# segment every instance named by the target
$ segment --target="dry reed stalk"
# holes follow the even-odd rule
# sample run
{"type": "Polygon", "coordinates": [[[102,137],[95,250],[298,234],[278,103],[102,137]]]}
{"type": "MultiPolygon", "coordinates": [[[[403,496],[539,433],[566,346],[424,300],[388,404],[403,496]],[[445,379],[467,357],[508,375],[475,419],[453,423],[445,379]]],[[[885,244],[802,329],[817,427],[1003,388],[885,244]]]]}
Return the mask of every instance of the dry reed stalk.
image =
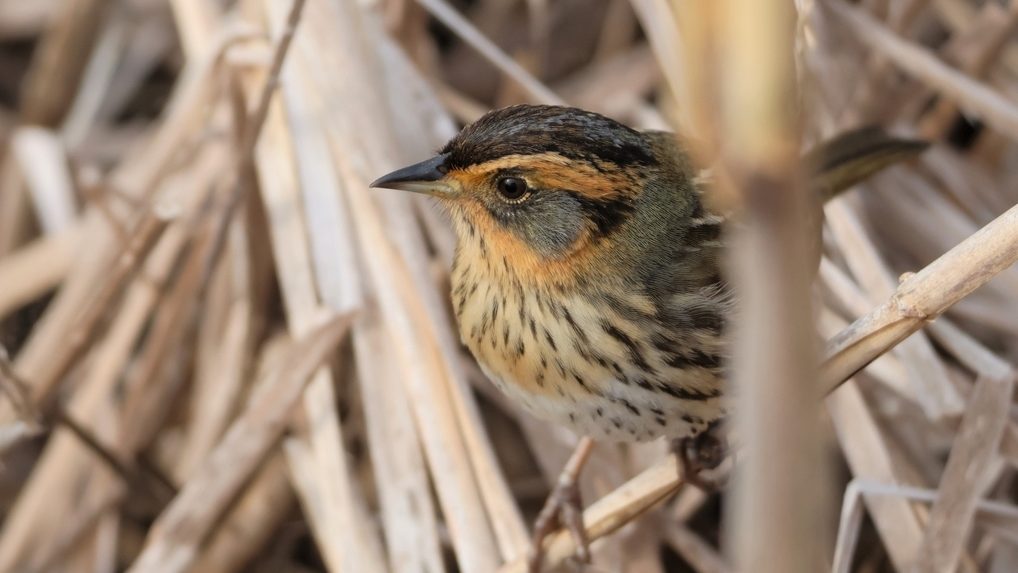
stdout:
{"type": "Polygon", "coordinates": [[[371,384],[371,392],[362,392],[369,444],[379,493],[389,567],[396,572],[422,571],[436,573],[444,570],[436,513],[429,486],[427,470],[419,439],[414,430],[411,407],[397,377],[399,373],[395,365],[373,359],[384,354],[392,342],[377,314],[373,313],[355,327],[354,342],[361,385],[371,384]]]}
{"type": "Polygon", "coordinates": [[[977,381],[941,481],[940,492],[931,512],[930,518],[917,558],[917,569],[924,571],[943,569],[952,570],[956,568],[968,538],[979,497],[993,478],[992,463],[997,456],[1000,440],[1009,416],[1014,384],[1014,375],[998,379],[983,377],[977,381]]]}
{"type": "MultiPolygon", "coordinates": [[[[876,247],[868,238],[859,219],[844,201],[836,201],[825,209],[827,223],[850,269],[865,287],[872,304],[892,295],[896,280],[881,258],[876,247]]],[[[931,420],[935,420],[959,415],[963,408],[962,399],[949,380],[944,366],[940,361],[931,343],[923,332],[919,331],[901,343],[895,350],[909,371],[909,380],[913,387],[913,394],[931,420]]]]}
{"type": "MultiPolygon", "coordinates": [[[[858,533],[858,527],[862,517],[862,500],[866,498],[895,498],[911,502],[934,503],[937,499],[937,492],[933,490],[904,486],[888,485],[883,483],[858,480],[852,481],[846,489],[842,523],[847,526],[841,530],[847,533],[838,547],[844,546],[847,551],[838,555],[833,571],[840,573],[849,571],[852,556],[851,552],[856,542],[849,537],[858,533]]],[[[1014,525],[1018,523],[1018,512],[1013,505],[989,500],[980,500],[977,504],[976,515],[979,525],[989,529],[1007,543],[1015,541],[1014,525]]],[[[961,570],[974,571],[972,560],[962,563],[961,570]]]]}
{"type": "Polygon", "coordinates": [[[729,573],[732,569],[712,546],[685,525],[680,523],[669,523],[665,525],[668,543],[676,552],[699,573],[729,573]]]}
{"type": "Polygon", "coordinates": [[[74,249],[79,243],[82,233],[80,225],[76,224],[72,229],[55,235],[39,238],[4,257],[0,258],[0,283],[6,286],[0,292],[0,319],[6,318],[13,311],[38,298],[54,288],[64,280],[72,266],[74,249]]]}
{"type": "MultiPolygon", "coordinates": [[[[306,333],[313,325],[319,304],[305,223],[303,219],[293,152],[282,106],[277,104],[269,114],[263,137],[257,149],[260,189],[269,225],[270,239],[280,271],[282,294],[290,330],[296,333],[306,333]]],[[[336,521],[336,511],[352,511],[351,506],[326,508],[316,512],[316,493],[323,496],[331,493],[333,502],[337,493],[344,494],[318,480],[347,481],[350,473],[343,469],[338,474],[327,475],[317,470],[313,461],[308,461],[309,437],[303,435],[299,443],[306,445],[289,447],[290,479],[304,479],[297,486],[297,492],[303,496],[313,530],[319,537],[326,560],[338,567],[345,562],[344,552],[352,563],[371,563],[361,553],[368,548],[363,545],[352,546],[345,552],[334,545],[335,535],[347,536],[351,539],[358,531],[357,527],[347,530],[329,529],[323,515],[336,521]],[[308,470],[310,474],[306,479],[300,474],[308,470]]],[[[332,384],[331,374],[326,368],[316,373],[312,382],[320,388],[332,384]]],[[[323,452],[324,456],[344,454],[341,449],[323,452]]],[[[336,432],[336,427],[319,428],[318,432],[336,432]]],[[[334,400],[322,401],[321,407],[332,407],[334,400]]],[[[312,395],[305,392],[305,406],[312,395]]],[[[333,417],[326,411],[326,423],[333,417]]]]}
{"type": "MultiPolygon", "coordinates": [[[[293,490],[287,474],[285,460],[281,451],[269,457],[251,480],[250,484],[229,510],[204,546],[192,569],[196,571],[239,571],[261,552],[264,544],[270,541],[280,522],[292,509],[294,502],[293,490]]],[[[279,367],[293,343],[284,334],[276,334],[268,339],[258,352],[258,362],[255,378],[265,384],[272,379],[267,375],[279,367]]],[[[255,387],[251,391],[258,392],[260,388],[255,387]]]]}
{"type": "Polygon", "coordinates": [[[191,478],[153,526],[144,549],[130,569],[137,572],[162,571],[167,572],[187,570],[197,557],[199,548],[213,530],[220,517],[282,434],[309,378],[333,352],[350,328],[353,318],[349,314],[327,321],[297,342],[279,368],[271,376],[272,380],[251,401],[195,476],[191,478]]]}
{"type": "Polygon", "coordinates": [[[942,313],[950,306],[1018,261],[1018,207],[1013,207],[999,217],[920,271],[905,278],[888,301],[829,340],[824,364],[821,369],[821,386],[829,392],[872,360],[942,313]]]}
{"type": "Polygon", "coordinates": [[[207,305],[211,314],[206,314],[203,329],[199,335],[197,362],[205,368],[198,367],[192,393],[194,407],[192,413],[194,420],[175,466],[175,472],[180,482],[205,457],[222,435],[239,405],[245,382],[244,378],[248,371],[256,326],[253,322],[250,293],[244,290],[244,279],[234,274],[235,260],[244,258],[247,253],[239,253],[233,248],[219,264],[219,291],[223,299],[217,300],[209,296],[207,305]]]}
{"type": "Polygon", "coordinates": [[[680,41],[677,27],[672,24],[676,21],[674,4],[670,3],[665,0],[630,0],[631,5],[648,37],[650,45],[657,59],[660,70],[666,80],[674,98],[685,94],[691,84],[695,84],[700,78],[691,77],[685,73],[690,67],[691,58],[684,54],[684,49],[690,49],[680,41]]]}
{"type": "MultiPolygon", "coordinates": [[[[292,478],[309,517],[320,548],[331,567],[344,570],[375,571],[384,569],[379,542],[372,530],[364,525],[368,522],[347,465],[331,372],[324,370],[316,374],[305,392],[303,410],[309,424],[298,432],[299,438],[288,439],[285,445],[292,478]]],[[[338,312],[360,306],[350,238],[343,222],[335,217],[340,196],[331,167],[325,158],[329,151],[324,136],[310,119],[307,92],[303,90],[293,62],[280,76],[287,113],[287,138],[293,147],[294,164],[286,169],[299,175],[299,185],[292,190],[303,195],[294,199],[303,204],[310,250],[309,266],[300,273],[315,278],[315,285],[295,291],[296,284],[285,284],[293,309],[301,314],[291,316],[291,329],[298,334],[306,329],[306,318],[320,303],[338,312]]],[[[295,4],[286,15],[280,3],[265,3],[267,18],[274,35],[285,34],[297,9],[304,8],[295,4]]],[[[314,3],[307,10],[314,13],[314,3]]]]}
{"type": "Polygon", "coordinates": [[[0,256],[7,255],[23,242],[28,230],[28,223],[30,216],[29,198],[24,186],[22,178],[10,154],[6,154],[0,161],[0,183],[6,191],[0,197],[0,256]]]}
{"type": "Polygon", "coordinates": [[[23,98],[26,103],[21,109],[21,118],[25,123],[52,126],[59,122],[70,106],[90,51],[96,40],[96,34],[109,2],[105,0],[75,0],[62,2],[59,11],[49,23],[44,38],[33,63],[31,74],[25,80],[23,98]]]}
{"type": "Polygon", "coordinates": [[[60,0],[41,0],[37,2],[26,3],[15,0],[5,0],[0,3],[0,37],[7,39],[14,37],[30,37],[38,35],[55,15],[60,0]]]}
{"type": "Polygon", "coordinates": [[[53,132],[37,127],[20,127],[11,136],[12,151],[19,164],[35,209],[36,216],[45,235],[57,234],[70,228],[73,224],[77,194],[67,158],[60,140],[53,132]]]}
{"type": "MultiPolygon", "coordinates": [[[[887,439],[868,407],[857,383],[848,382],[827,398],[827,409],[838,433],[842,450],[855,477],[882,483],[898,483],[901,462],[886,445],[887,439]]],[[[922,536],[921,524],[911,506],[905,499],[889,498],[866,498],[867,507],[878,531],[887,544],[887,550],[892,562],[898,570],[906,570],[913,564],[922,536]]]]}
{"type": "Polygon", "coordinates": [[[119,54],[127,41],[127,24],[119,11],[114,6],[100,22],[101,29],[97,32],[97,39],[86,61],[82,77],[75,96],[61,123],[60,136],[63,144],[70,150],[79,150],[84,143],[85,135],[95,124],[108,96],[115,95],[109,92],[119,60],[119,54]]]}
{"type": "Polygon", "coordinates": [[[737,434],[745,439],[746,457],[735,474],[735,505],[728,513],[732,560],[739,569],[772,572],[811,572],[823,558],[827,478],[818,416],[819,396],[812,380],[815,369],[809,285],[810,244],[818,227],[808,221],[817,215],[799,168],[799,126],[790,100],[797,91],[794,55],[796,11],[788,2],[727,5],[715,27],[720,57],[713,62],[725,70],[717,84],[722,98],[715,138],[726,143],[721,168],[742,211],[738,228],[732,231],[735,251],[731,256],[733,286],[740,299],[739,321],[734,332],[732,385],[737,396],[734,421],[737,434]]]}
{"type": "Polygon", "coordinates": [[[182,45],[187,59],[192,60],[198,59],[212,48],[210,43],[215,37],[217,28],[223,25],[221,10],[215,3],[204,2],[200,0],[170,0],[169,4],[173,11],[175,23],[180,31],[182,45]]]}

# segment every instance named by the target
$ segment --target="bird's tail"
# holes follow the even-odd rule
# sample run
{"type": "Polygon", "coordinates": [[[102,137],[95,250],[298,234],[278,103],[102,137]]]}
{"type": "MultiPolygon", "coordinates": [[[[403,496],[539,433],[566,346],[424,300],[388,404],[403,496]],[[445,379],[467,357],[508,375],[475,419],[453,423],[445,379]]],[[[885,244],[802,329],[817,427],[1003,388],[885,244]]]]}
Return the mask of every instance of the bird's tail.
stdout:
{"type": "Polygon", "coordinates": [[[846,132],[813,148],[803,159],[809,171],[809,180],[811,188],[815,189],[825,202],[886,167],[898,162],[916,157],[929,146],[926,141],[896,138],[876,127],[867,127],[846,132]]]}

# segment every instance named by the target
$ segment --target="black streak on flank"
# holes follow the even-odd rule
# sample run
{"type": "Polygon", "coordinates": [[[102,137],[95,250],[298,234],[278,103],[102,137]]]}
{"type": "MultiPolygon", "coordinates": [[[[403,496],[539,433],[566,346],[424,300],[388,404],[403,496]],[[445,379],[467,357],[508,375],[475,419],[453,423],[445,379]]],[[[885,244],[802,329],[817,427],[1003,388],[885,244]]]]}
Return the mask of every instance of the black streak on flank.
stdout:
{"type": "Polygon", "coordinates": [[[718,312],[708,309],[698,309],[689,313],[694,329],[705,330],[716,336],[720,336],[723,330],[724,322],[722,315],[718,312]]]}
{"type": "Polygon", "coordinates": [[[559,358],[555,358],[555,363],[558,371],[561,378],[565,378],[566,374],[566,369],[564,363],[559,358]]]}
{"type": "Polygon", "coordinates": [[[578,374],[574,371],[569,372],[573,378],[587,393],[593,393],[593,392],[584,379],[578,374]]]}
{"type": "Polygon", "coordinates": [[[583,342],[575,338],[571,339],[573,347],[581,357],[584,360],[588,362],[593,362],[594,359],[590,352],[583,342]]]}
{"type": "Polygon", "coordinates": [[[643,371],[649,374],[655,374],[654,370],[646,361],[642,355],[638,343],[631,338],[616,326],[606,321],[602,321],[601,324],[604,331],[624,345],[627,349],[633,364],[643,371]]]}
{"type": "Polygon", "coordinates": [[[709,354],[697,349],[690,352],[688,356],[676,353],[671,353],[666,360],[666,364],[671,367],[678,369],[685,369],[693,367],[697,367],[709,370],[715,370],[721,367],[721,360],[719,356],[713,354],[709,354]]]}
{"type": "Polygon", "coordinates": [[[552,350],[557,352],[557,346],[553,337],[547,329],[544,329],[544,334],[547,341],[550,346],[551,346],[552,350]]]}
{"type": "Polygon", "coordinates": [[[722,227],[719,223],[714,224],[705,224],[693,227],[688,231],[687,240],[690,246],[698,246],[707,241],[716,241],[720,239],[722,232],[722,227]]]}
{"type": "Polygon", "coordinates": [[[706,401],[720,396],[720,390],[714,390],[707,392],[703,392],[695,390],[691,390],[675,386],[665,383],[658,383],[656,386],[658,390],[682,400],[695,401],[706,401]]]}
{"type": "Polygon", "coordinates": [[[622,398],[621,402],[632,414],[636,416],[640,416],[640,411],[630,402],[622,398]]]}
{"type": "Polygon", "coordinates": [[[583,343],[589,343],[588,339],[585,333],[578,325],[574,320],[571,314],[567,308],[563,307],[562,311],[563,309],[565,319],[571,328],[583,343]]]}

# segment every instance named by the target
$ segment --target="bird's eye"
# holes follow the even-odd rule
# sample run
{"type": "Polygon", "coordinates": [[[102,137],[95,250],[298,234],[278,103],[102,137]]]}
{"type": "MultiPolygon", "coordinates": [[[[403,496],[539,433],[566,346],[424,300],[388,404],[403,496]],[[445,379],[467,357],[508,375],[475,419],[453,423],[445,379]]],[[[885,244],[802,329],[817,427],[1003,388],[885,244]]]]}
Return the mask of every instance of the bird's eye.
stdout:
{"type": "Polygon", "coordinates": [[[499,192],[503,197],[511,202],[521,201],[528,192],[527,182],[520,177],[501,177],[497,183],[497,188],[499,192]]]}

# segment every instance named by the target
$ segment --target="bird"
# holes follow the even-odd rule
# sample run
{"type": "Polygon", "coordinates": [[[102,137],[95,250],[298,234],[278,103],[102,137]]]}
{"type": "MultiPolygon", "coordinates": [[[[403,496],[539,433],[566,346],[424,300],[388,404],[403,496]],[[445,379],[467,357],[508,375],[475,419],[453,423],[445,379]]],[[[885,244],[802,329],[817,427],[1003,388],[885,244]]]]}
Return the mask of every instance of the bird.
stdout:
{"type": "MultiPolygon", "coordinates": [[[[597,441],[644,441],[666,438],[688,445],[728,416],[730,407],[725,388],[730,328],[737,301],[723,274],[728,216],[712,205],[713,168],[696,163],[689,140],[667,131],[639,131],[603,115],[571,107],[521,104],[490,111],[464,128],[432,158],[382,176],[369,186],[428,194],[437,199],[450,215],[457,241],[450,277],[452,308],[462,341],[495,386],[533,415],[565,426],[597,441]]],[[[803,159],[816,206],[881,168],[919,153],[924,143],[890,136],[876,128],[863,128],[820,145],[803,159]]],[[[562,503],[579,500],[573,483],[560,479],[562,490],[554,493],[535,528],[532,569],[539,567],[541,542],[562,503]]]]}

